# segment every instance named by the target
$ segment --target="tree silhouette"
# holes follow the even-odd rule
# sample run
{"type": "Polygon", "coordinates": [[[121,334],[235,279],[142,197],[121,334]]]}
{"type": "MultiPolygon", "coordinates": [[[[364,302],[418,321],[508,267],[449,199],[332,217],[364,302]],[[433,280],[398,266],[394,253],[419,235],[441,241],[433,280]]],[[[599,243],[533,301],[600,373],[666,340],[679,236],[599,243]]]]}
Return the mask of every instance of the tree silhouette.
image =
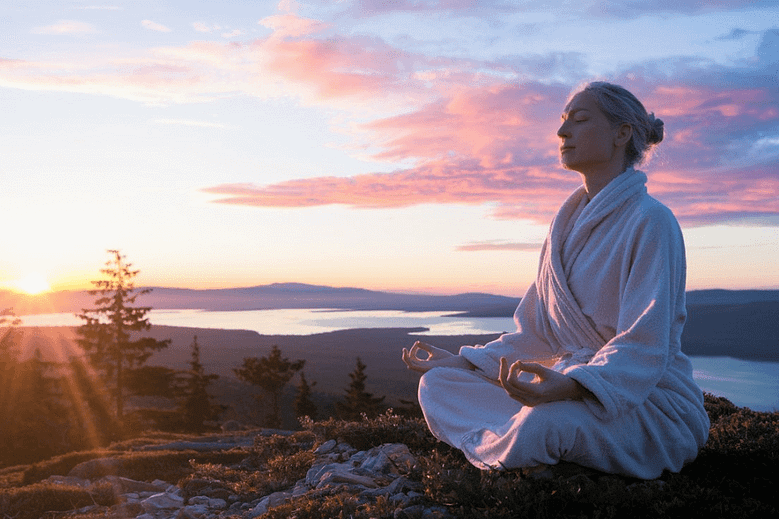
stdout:
{"type": "Polygon", "coordinates": [[[61,379],[56,375],[57,363],[43,360],[40,350],[36,349],[31,357],[18,364],[14,384],[16,389],[10,413],[6,415],[3,428],[11,432],[10,444],[6,451],[21,462],[44,459],[66,451],[70,448],[69,430],[79,424],[68,423],[68,409],[61,393],[61,379]]]}
{"type": "Polygon", "coordinates": [[[318,410],[316,404],[311,400],[312,392],[311,388],[316,385],[315,381],[309,384],[306,379],[304,372],[301,372],[300,379],[300,383],[298,387],[298,392],[294,402],[294,408],[297,416],[300,417],[307,416],[312,419],[316,419],[316,415],[318,410]]]}
{"type": "Polygon", "coordinates": [[[358,420],[363,413],[369,417],[374,417],[381,413],[384,409],[383,402],[385,397],[374,397],[372,394],[365,391],[365,381],[367,378],[364,371],[366,367],[358,356],[355,370],[348,375],[351,379],[351,384],[347,389],[345,402],[336,402],[336,410],[340,418],[346,420],[358,420]]]}
{"type": "Polygon", "coordinates": [[[147,330],[151,327],[146,316],[152,307],[133,306],[138,296],[149,292],[150,289],[136,290],[132,281],[140,271],[130,269],[131,265],[118,250],[108,250],[111,257],[101,271],[107,279],[92,281],[97,289],[89,291],[90,295],[98,295],[93,309],[82,309],[82,313],[75,315],[86,322],[77,328],[78,337],[77,342],[85,352],[93,366],[102,372],[106,380],[112,384],[117,420],[121,423],[123,418],[125,390],[124,385],[125,370],[143,365],[153,352],[169,346],[170,340],[161,341],[146,337],[132,339],[131,333],[147,330]]]}
{"type": "Polygon", "coordinates": [[[0,310],[0,413],[4,416],[9,416],[8,411],[9,406],[13,400],[12,392],[13,380],[17,367],[19,354],[18,341],[21,335],[17,328],[21,324],[21,320],[16,316],[11,308],[0,310]]]}
{"type": "Polygon", "coordinates": [[[11,308],[0,310],[0,412],[4,419],[3,425],[0,429],[0,466],[5,466],[17,461],[14,442],[16,437],[15,408],[16,397],[20,390],[18,386],[19,354],[18,340],[20,335],[16,327],[22,322],[15,315],[11,308]]]}
{"type": "Polygon", "coordinates": [[[267,357],[258,357],[244,358],[242,367],[234,369],[234,373],[241,380],[261,388],[266,394],[270,395],[272,402],[272,409],[267,422],[269,427],[281,427],[280,401],[283,390],[285,386],[297,372],[303,368],[305,360],[290,361],[286,358],[282,358],[280,349],[275,344],[267,357]]]}
{"type": "Polygon", "coordinates": [[[0,466],[38,461],[66,451],[71,447],[71,433],[77,425],[69,422],[69,408],[62,394],[62,378],[56,374],[57,364],[43,359],[39,348],[29,358],[21,359],[20,342],[23,335],[18,329],[21,322],[10,309],[0,310],[0,416],[4,417],[0,429],[0,466]]]}
{"type": "Polygon", "coordinates": [[[191,351],[190,369],[182,374],[185,380],[182,390],[183,401],[180,409],[183,415],[184,424],[187,430],[199,431],[203,429],[204,422],[215,419],[222,410],[222,406],[213,404],[207,390],[209,384],[220,377],[218,375],[205,373],[205,369],[200,360],[200,347],[197,341],[197,336],[194,336],[191,346],[191,351]]]}

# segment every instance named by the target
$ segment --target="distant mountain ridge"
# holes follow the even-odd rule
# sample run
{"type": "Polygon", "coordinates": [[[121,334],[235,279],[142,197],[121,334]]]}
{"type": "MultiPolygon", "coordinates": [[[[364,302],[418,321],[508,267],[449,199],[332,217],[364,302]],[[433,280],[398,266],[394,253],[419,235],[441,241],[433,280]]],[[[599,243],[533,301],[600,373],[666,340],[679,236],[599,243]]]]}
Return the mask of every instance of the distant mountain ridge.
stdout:
{"type": "MultiPolygon", "coordinates": [[[[335,287],[297,283],[274,283],[260,286],[218,289],[198,289],[151,287],[151,292],[138,298],[137,304],[158,309],[200,309],[216,311],[314,308],[325,309],[432,311],[451,312],[476,317],[510,317],[521,298],[474,292],[451,295],[439,295],[417,294],[377,291],[351,287],[335,287]]],[[[78,312],[93,305],[95,297],[84,291],[61,291],[37,296],[33,296],[0,290],[0,309],[12,307],[17,315],[66,312],[78,312]]],[[[740,305],[752,303],[779,302],[779,290],[732,290],[711,289],[687,292],[687,306],[710,305],[740,305]]]]}
{"type": "MultiPolygon", "coordinates": [[[[475,316],[497,315],[511,316],[520,299],[484,293],[466,293],[454,295],[433,295],[386,292],[350,287],[334,287],[296,283],[275,283],[261,286],[219,289],[194,289],[159,287],[147,287],[152,291],[138,298],[137,304],[158,309],[201,309],[215,311],[312,308],[323,309],[434,311],[461,313],[466,312],[475,316]]],[[[33,296],[0,290],[0,308],[12,307],[17,315],[66,312],[78,312],[92,306],[95,298],[86,291],[61,291],[37,296],[33,296]]]]}

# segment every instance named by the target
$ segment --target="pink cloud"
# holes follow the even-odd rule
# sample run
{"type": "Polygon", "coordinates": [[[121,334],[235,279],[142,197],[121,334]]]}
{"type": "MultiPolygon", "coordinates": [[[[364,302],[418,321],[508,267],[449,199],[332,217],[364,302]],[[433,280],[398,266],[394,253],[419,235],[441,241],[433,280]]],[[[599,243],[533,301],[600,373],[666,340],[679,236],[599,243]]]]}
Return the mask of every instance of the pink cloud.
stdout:
{"type": "Polygon", "coordinates": [[[548,220],[562,201],[576,186],[578,181],[574,174],[567,174],[568,179],[559,179],[560,175],[547,175],[545,171],[534,168],[485,168],[478,164],[449,164],[442,161],[428,163],[417,168],[389,173],[364,174],[353,177],[324,177],[294,180],[266,186],[247,184],[226,184],[202,189],[207,193],[219,196],[214,202],[241,205],[267,207],[305,207],[337,204],[366,209],[375,208],[398,208],[421,204],[461,204],[476,205],[499,202],[495,215],[500,217],[507,207],[523,207],[522,217],[540,220],[548,220]]]}
{"type": "Polygon", "coordinates": [[[463,89],[427,105],[414,112],[380,120],[368,124],[364,127],[375,134],[375,140],[384,150],[375,156],[382,160],[397,160],[412,157],[429,159],[454,155],[476,159],[486,167],[517,164],[548,164],[551,156],[556,158],[556,132],[561,102],[569,90],[563,87],[533,84],[518,85],[505,84],[483,88],[463,89]]]}
{"type": "Polygon", "coordinates": [[[258,23],[274,31],[273,38],[294,37],[299,37],[320,32],[326,29],[329,26],[317,20],[300,17],[294,14],[281,14],[263,18],[258,23]]]}

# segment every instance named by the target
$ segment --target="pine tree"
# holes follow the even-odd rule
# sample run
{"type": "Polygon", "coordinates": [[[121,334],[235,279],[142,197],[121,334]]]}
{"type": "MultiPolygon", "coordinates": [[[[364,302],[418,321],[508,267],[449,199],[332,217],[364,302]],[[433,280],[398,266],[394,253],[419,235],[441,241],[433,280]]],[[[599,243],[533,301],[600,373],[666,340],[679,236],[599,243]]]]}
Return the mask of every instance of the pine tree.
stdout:
{"type": "Polygon", "coordinates": [[[4,416],[8,416],[8,407],[13,400],[12,389],[12,382],[17,368],[19,353],[18,342],[21,335],[17,328],[21,324],[21,320],[16,316],[11,308],[0,310],[0,415],[4,416]]]}
{"type": "Polygon", "coordinates": [[[318,408],[311,398],[312,394],[312,387],[316,385],[315,381],[309,384],[306,379],[304,372],[301,372],[300,379],[300,383],[298,387],[298,392],[294,402],[294,406],[297,418],[307,416],[315,421],[318,408]]]}
{"type": "Polygon", "coordinates": [[[0,310],[0,416],[4,416],[4,422],[0,430],[0,467],[8,465],[17,460],[13,457],[15,452],[13,443],[16,435],[14,414],[16,398],[20,390],[18,386],[19,356],[18,341],[20,337],[17,327],[21,322],[15,315],[11,308],[0,310]]]}
{"type": "Polygon", "coordinates": [[[305,360],[290,361],[286,358],[282,358],[280,349],[275,344],[269,356],[259,358],[255,357],[243,359],[243,364],[241,368],[233,369],[236,376],[243,381],[259,387],[268,395],[270,395],[272,403],[272,409],[267,421],[268,427],[281,427],[280,399],[284,388],[294,375],[304,367],[305,360]]]}
{"type": "Polygon", "coordinates": [[[99,296],[95,303],[95,308],[83,310],[76,316],[86,322],[76,329],[80,337],[77,341],[87,355],[92,365],[103,373],[105,378],[113,387],[113,398],[116,408],[116,419],[121,423],[123,419],[125,391],[124,384],[125,371],[143,365],[153,352],[168,347],[170,340],[161,341],[146,337],[132,340],[131,333],[149,330],[150,324],[146,316],[152,307],[143,307],[133,306],[138,296],[149,292],[150,289],[136,290],[132,280],[140,271],[130,269],[131,265],[118,250],[108,250],[111,257],[101,272],[108,278],[92,282],[96,289],[88,293],[99,296]]]}
{"type": "Polygon", "coordinates": [[[4,417],[0,430],[0,466],[37,461],[69,450],[68,422],[67,417],[68,411],[60,391],[60,378],[52,374],[57,364],[43,360],[40,350],[36,349],[29,359],[21,359],[19,344],[23,334],[17,329],[21,322],[10,309],[0,310],[0,416],[4,417]]]}
{"type": "Polygon", "coordinates": [[[6,453],[15,457],[17,462],[28,462],[41,460],[66,451],[70,448],[69,428],[75,424],[68,423],[68,410],[62,397],[60,378],[53,374],[57,367],[57,363],[43,360],[40,350],[36,349],[32,357],[19,363],[13,386],[17,388],[10,414],[6,416],[6,421],[3,427],[12,432],[11,444],[6,453]]]}
{"type": "Polygon", "coordinates": [[[205,369],[200,360],[200,347],[197,341],[197,336],[194,336],[191,346],[192,351],[189,371],[183,373],[186,381],[182,392],[184,397],[181,407],[185,427],[189,430],[199,431],[203,429],[204,422],[215,419],[223,408],[213,404],[207,390],[209,384],[220,377],[218,375],[205,373],[205,369]]]}
{"type": "Polygon", "coordinates": [[[364,414],[370,418],[379,415],[384,409],[383,403],[385,396],[375,398],[372,394],[365,391],[365,382],[367,378],[364,371],[366,367],[358,356],[355,370],[348,375],[351,379],[351,383],[346,392],[345,402],[337,402],[335,407],[340,418],[346,420],[358,420],[364,414]]]}

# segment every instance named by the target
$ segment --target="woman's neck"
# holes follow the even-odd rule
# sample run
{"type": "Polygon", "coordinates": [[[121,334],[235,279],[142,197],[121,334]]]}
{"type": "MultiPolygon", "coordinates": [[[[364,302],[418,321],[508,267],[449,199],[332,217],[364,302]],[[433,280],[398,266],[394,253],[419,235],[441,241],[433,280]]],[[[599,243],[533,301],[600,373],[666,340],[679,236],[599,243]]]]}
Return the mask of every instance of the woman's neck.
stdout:
{"type": "Polygon", "coordinates": [[[587,195],[588,199],[591,200],[614,179],[630,168],[619,167],[621,168],[611,168],[608,170],[603,170],[596,172],[587,172],[589,173],[580,172],[587,195]]]}

